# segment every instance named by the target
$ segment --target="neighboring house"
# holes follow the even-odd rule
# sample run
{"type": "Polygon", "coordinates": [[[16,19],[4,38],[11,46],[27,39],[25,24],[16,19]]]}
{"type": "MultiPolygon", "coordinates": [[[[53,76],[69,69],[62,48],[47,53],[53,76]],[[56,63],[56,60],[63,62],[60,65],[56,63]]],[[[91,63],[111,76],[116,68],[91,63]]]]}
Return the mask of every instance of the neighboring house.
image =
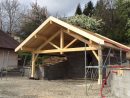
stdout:
{"type": "Polygon", "coordinates": [[[7,34],[5,33],[1,30],[0,31],[0,70],[2,68],[13,67],[17,67],[18,59],[18,54],[14,52],[14,50],[18,45],[19,43],[7,34]]]}

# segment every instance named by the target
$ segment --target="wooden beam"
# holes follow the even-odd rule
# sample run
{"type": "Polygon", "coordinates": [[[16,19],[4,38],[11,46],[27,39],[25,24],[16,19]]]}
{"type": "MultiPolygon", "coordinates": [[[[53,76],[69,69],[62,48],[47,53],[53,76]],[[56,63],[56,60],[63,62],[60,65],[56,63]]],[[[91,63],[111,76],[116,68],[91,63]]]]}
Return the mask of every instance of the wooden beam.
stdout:
{"type": "MultiPolygon", "coordinates": [[[[104,47],[108,48],[112,48],[117,50],[121,50],[120,49],[119,47],[109,43],[105,43],[104,47]]],[[[124,50],[126,49],[121,49],[125,51],[128,49],[124,50]]]]}
{"type": "Polygon", "coordinates": [[[31,67],[32,65],[31,72],[31,78],[34,78],[35,72],[35,54],[32,54],[32,62],[31,67]]]}
{"type": "Polygon", "coordinates": [[[52,24],[52,20],[48,21],[51,23],[49,24],[52,24]]]}
{"type": "Polygon", "coordinates": [[[69,47],[78,40],[76,38],[74,39],[68,44],[63,48],[68,48],[69,47]]]}
{"type": "MultiPolygon", "coordinates": [[[[97,35],[107,40],[112,44],[116,44],[114,45],[119,46],[125,48],[127,51],[127,49],[130,50],[130,47],[127,46],[117,42],[108,38],[97,33],[94,33],[97,35]]],[[[117,47],[118,49],[120,48],[118,47],[117,47]]]]}
{"type": "Polygon", "coordinates": [[[54,48],[59,49],[61,47],[59,47],[55,44],[51,42],[48,43],[54,47],[54,48]]]}
{"type": "Polygon", "coordinates": [[[99,56],[98,65],[99,69],[98,70],[98,77],[99,75],[98,80],[98,84],[102,84],[103,74],[102,72],[103,68],[103,62],[102,55],[102,51],[101,47],[98,51],[98,58],[99,56]]]}
{"type": "Polygon", "coordinates": [[[98,62],[99,60],[99,58],[97,54],[93,49],[92,52],[96,58],[97,60],[98,62]]]}
{"type": "Polygon", "coordinates": [[[32,52],[34,49],[26,47],[21,47],[21,50],[24,51],[32,52]]]}
{"type": "Polygon", "coordinates": [[[46,41],[46,42],[41,45],[41,46],[36,49],[39,50],[46,46],[49,42],[55,38],[60,32],[59,31],[57,32],[53,35],[47,40],[46,41]]]}
{"type": "MultiPolygon", "coordinates": [[[[47,41],[47,38],[41,35],[35,35],[35,38],[37,38],[41,39],[45,41],[47,41]]],[[[55,48],[59,49],[61,47],[59,47],[55,44],[50,41],[51,42],[47,42],[55,48]]]]}
{"type": "Polygon", "coordinates": [[[64,32],[73,37],[81,41],[82,42],[87,43],[85,44],[89,44],[89,41],[85,39],[79,35],[73,33],[68,30],[64,30],[64,32]]]}
{"type": "Polygon", "coordinates": [[[37,50],[32,53],[36,53],[43,54],[46,53],[52,53],[65,52],[71,52],[82,51],[86,51],[84,50],[88,51],[93,50],[98,50],[98,48],[92,47],[78,47],[76,48],[70,48],[64,49],[66,48],[61,49],[57,49],[45,50],[37,50]]]}
{"type": "MultiPolygon", "coordinates": [[[[97,51],[92,50],[92,52],[97,60],[98,62],[99,60],[99,58],[96,52],[97,51]]],[[[89,40],[89,47],[92,47],[93,43],[93,41],[91,40],[89,40]]]]}
{"type": "Polygon", "coordinates": [[[38,37],[38,39],[47,40],[47,38],[42,35],[39,35],[37,34],[33,37],[37,39],[38,37]]]}
{"type": "Polygon", "coordinates": [[[94,44],[93,43],[92,40],[89,40],[90,45],[94,44]]]}
{"type": "MultiPolygon", "coordinates": [[[[60,49],[62,50],[63,49],[64,45],[64,31],[63,33],[61,29],[60,38],[60,49]]],[[[63,53],[61,50],[60,54],[64,54],[63,53]]]]}

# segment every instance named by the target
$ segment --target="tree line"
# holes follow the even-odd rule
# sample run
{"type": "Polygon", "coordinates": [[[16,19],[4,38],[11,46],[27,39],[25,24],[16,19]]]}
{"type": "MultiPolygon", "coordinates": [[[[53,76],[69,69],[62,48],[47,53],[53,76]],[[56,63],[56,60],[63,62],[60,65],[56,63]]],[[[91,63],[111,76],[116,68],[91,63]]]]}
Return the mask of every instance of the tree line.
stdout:
{"type": "Polygon", "coordinates": [[[16,35],[22,37],[20,38],[24,39],[37,28],[40,24],[44,22],[48,16],[48,12],[46,7],[41,7],[36,3],[38,2],[32,3],[29,5],[32,7],[25,6],[21,4],[20,3],[18,0],[2,0],[0,3],[0,29],[6,32],[12,36],[16,35]]]}
{"type": "MultiPolygon", "coordinates": [[[[59,17],[63,20],[74,25],[79,26],[84,29],[99,33],[110,38],[114,40],[125,44],[129,44],[130,42],[130,0],[98,0],[95,6],[93,3],[94,2],[89,1],[88,3],[84,5],[84,9],[81,9],[80,3],[79,5],[78,3],[77,8],[75,8],[75,14],[71,17],[63,18],[65,17],[59,17]]],[[[24,39],[37,28],[40,24],[44,22],[50,14],[49,13],[46,7],[42,7],[37,4],[37,2],[33,3],[31,3],[31,7],[22,7],[24,6],[20,4],[18,0],[2,0],[0,3],[0,29],[9,33],[12,35],[18,34],[17,35],[24,39]]]]}
{"type": "MultiPolygon", "coordinates": [[[[98,21],[98,20],[102,20],[103,23],[100,23],[100,27],[102,27],[102,29],[98,32],[97,30],[95,31],[99,33],[110,38],[117,41],[125,44],[129,44],[130,42],[130,0],[98,0],[95,6],[93,4],[91,1],[86,4],[84,9],[82,10],[80,6],[80,4],[79,3],[76,9],[75,15],[78,15],[82,17],[82,15],[84,15],[90,18],[95,19],[98,21]]],[[[92,29],[91,29],[92,31],[94,30],[92,29]]],[[[97,28],[96,25],[95,27],[97,28]]]]}

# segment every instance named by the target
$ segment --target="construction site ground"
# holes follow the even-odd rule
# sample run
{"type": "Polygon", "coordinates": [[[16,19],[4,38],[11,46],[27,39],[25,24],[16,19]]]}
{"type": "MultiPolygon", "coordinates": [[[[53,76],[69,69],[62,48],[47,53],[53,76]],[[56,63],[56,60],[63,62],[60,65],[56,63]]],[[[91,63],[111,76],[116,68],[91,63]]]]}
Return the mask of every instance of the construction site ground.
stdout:
{"type": "MultiPolygon", "coordinates": [[[[0,98],[102,98],[99,95],[100,90],[100,86],[96,84],[98,83],[96,82],[95,81],[94,86],[93,90],[91,84],[89,84],[86,80],[88,87],[89,85],[91,89],[90,88],[87,92],[86,89],[85,81],[83,80],[50,80],[29,80],[28,78],[24,77],[9,77],[5,78],[2,78],[0,81],[0,98]]],[[[108,98],[114,98],[116,97],[110,96],[105,97],[108,98]]]]}

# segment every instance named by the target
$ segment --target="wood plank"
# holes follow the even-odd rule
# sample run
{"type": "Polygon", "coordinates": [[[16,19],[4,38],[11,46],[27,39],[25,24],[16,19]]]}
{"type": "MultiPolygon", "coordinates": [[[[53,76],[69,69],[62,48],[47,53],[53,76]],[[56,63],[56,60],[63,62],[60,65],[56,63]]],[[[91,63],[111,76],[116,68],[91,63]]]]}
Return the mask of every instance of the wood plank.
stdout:
{"type": "Polygon", "coordinates": [[[59,47],[55,44],[51,42],[48,43],[54,47],[54,48],[59,49],[61,47],[59,47]]]}
{"type": "Polygon", "coordinates": [[[69,31],[68,33],[68,30],[64,30],[64,32],[73,37],[81,41],[82,42],[89,44],[89,41],[85,39],[79,35],[73,33],[69,31]]]}
{"type": "Polygon", "coordinates": [[[47,40],[47,38],[41,35],[36,34],[34,37],[34,38],[38,39],[47,40]]]}
{"type": "Polygon", "coordinates": [[[31,72],[31,77],[34,78],[35,72],[35,54],[32,54],[32,62],[31,67],[32,65],[31,72]]]}
{"type": "Polygon", "coordinates": [[[34,49],[26,47],[21,47],[21,50],[24,51],[32,52],[34,49]]]}
{"type": "MultiPolygon", "coordinates": [[[[120,48],[109,43],[105,43],[104,47],[111,48],[118,50],[120,50],[122,48],[120,48]]],[[[125,51],[126,50],[124,50],[124,51],[125,51]]],[[[122,49],[122,50],[123,50],[123,49],[122,49]]]]}
{"type": "Polygon", "coordinates": [[[75,48],[68,48],[64,49],[66,48],[61,49],[57,49],[45,50],[37,50],[32,53],[36,53],[43,54],[46,53],[58,53],[59,52],[60,54],[61,50],[63,52],[70,52],[83,51],[87,51],[94,50],[98,50],[98,48],[92,47],[79,47],[75,48]]]}
{"type": "MultiPolygon", "coordinates": [[[[105,39],[110,41],[112,45],[113,44],[116,44],[117,47],[119,44],[119,47],[116,48],[119,48],[120,46],[127,49],[130,50],[130,47],[127,46],[113,40],[99,34],[95,33],[97,35],[105,39]]],[[[106,44],[106,43],[105,42],[105,44],[106,44]]]]}
{"type": "Polygon", "coordinates": [[[68,48],[69,47],[78,40],[76,38],[74,39],[68,44],[63,48],[68,48]]]}
{"type": "MultiPolygon", "coordinates": [[[[41,39],[45,41],[47,41],[47,38],[41,35],[35,35],[35,38],[41,39]]],[[[61,48],[57,46],[57,45],[50,41],[49,44],[53,46],[53,47],[58,49],[61,48]]]]}
{"type": "MultiPolygon", "coordinates": [[[[64,45],[64,31],[63,33],[61,29],[60,38],[60,49],[62,50],[63,49],[64,45]]],[[[60,54],[64,54],[63,53],[61,50],[60,54]]]]}
{"type": "Polygon", "coordinates": [[[98,80],[98,84],[102,84],[103,75],[102,71],[103,67],[103,63],[102,54],[102,46],[99,50],[98,48],[98,58],[99,56],[98,65],[99,68],[98,73],[99,75],[98,80]]]}
{"type": "Polygon", "coordinates": [[[99,60],[99,58],[96,52],[97,51],[92,50],[92,52],[96,58],[97,60],[98,62],[99,60]]]}
{"type": "MultiPolygon", "coordinates": [[[[98,62],[99,60],[99,58],[97,53],[95,52],[97,51],[92,50],[92,52],[97,60],[98,62]]],[[[91,40],[89,40],[89,44],[90,42],[89,47],[91,47],[93,46],[93,41],[91,40]]]]}

